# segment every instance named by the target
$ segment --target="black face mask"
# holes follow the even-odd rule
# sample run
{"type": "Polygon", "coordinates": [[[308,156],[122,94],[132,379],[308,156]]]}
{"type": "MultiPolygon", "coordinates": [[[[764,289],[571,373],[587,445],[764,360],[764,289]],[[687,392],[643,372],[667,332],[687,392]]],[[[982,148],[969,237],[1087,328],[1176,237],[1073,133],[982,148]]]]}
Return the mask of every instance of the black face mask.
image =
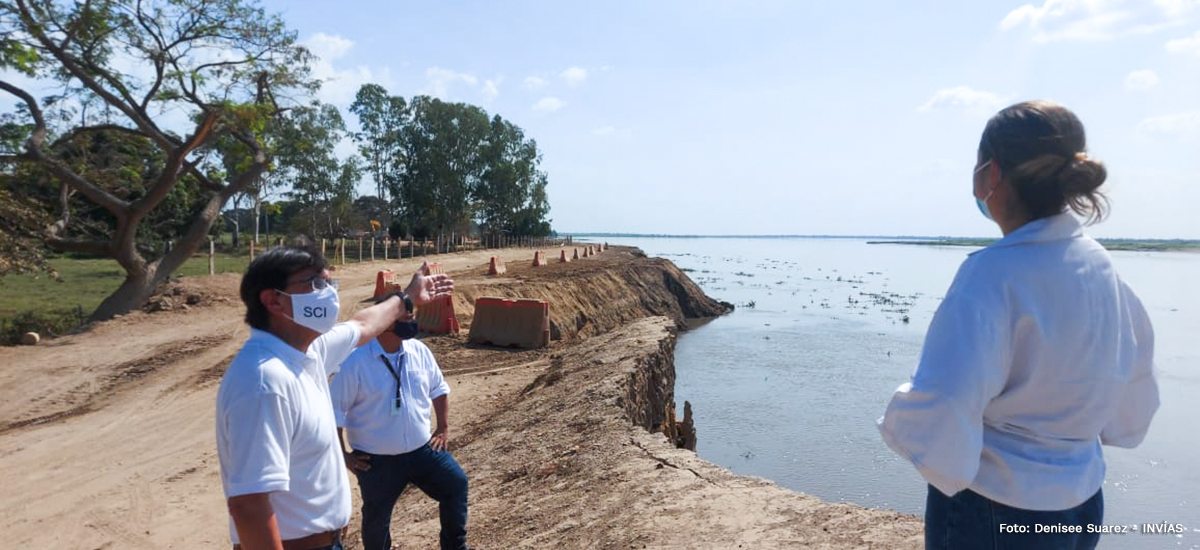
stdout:
{"type": "Polygon", "coordinates": [[[419,327],[417,321],[413,320],[414,321],[404,321],[396,322],[391,331],[402,340],[414,338],[419,334],[419,327]]]}

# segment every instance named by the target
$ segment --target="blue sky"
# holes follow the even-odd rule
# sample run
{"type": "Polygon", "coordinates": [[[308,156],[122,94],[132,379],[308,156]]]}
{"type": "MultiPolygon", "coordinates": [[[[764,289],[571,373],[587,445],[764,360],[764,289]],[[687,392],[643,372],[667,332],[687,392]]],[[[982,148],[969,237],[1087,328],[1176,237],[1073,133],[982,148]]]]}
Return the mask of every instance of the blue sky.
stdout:
{"type": "Polygon", "coordinates": [[[1200,238],[1200,31],[1200,0],[1037,0],[1026,2],[733,0],[565,2],[544,0],[364,1],[266,0],[321,58],[315,72],[327,81],[320,98],[346,109],[359,85],[372,81],[405,98],[421,93],[476,104],[523,127],[540,144],[550,181],[551,216],[556,230],[688,234],[997,235],[998,229],[978,214],[969,188],[976,147],[984,123],[998,109],[1023,99],[1053,99],[1075,110],[1087,127],[1091,153],[1109,166],[1112,216],[1090,232],[1103,237],[1200,238]]]}

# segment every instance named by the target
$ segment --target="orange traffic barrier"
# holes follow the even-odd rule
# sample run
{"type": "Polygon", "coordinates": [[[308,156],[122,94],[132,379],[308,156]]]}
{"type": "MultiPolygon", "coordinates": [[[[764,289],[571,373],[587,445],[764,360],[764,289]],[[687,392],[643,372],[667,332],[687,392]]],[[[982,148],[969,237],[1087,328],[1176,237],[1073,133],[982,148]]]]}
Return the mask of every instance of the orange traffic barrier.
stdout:
{"type": "Polygon", "coordinates": [[[579,250],[578,248],[574,248],[574,251],[572,259],[574,260],[578,260],[580,259],[580,255],[579,250]]]}
{"type": "MultiPolygon", "coordinates": [[[[445,334],[458,333],[460,328],[454,312],[452,295],[446,295],[418,308],[415,316],[421,331],[430,334],[445,334]]],[[[428,263],[428,274],[445,274],[443,263],[438,262],[428,263]]]]}
{"type": "Polygon", "coordinates": [[[571,259],[566,253],[565,249],[561,249],[560,252],[560,257],[559,262],[562,263],[567,263],[571,261],[571,259]]]}
{"type": "Polygon", "coordinates": [[[471,324],[468,341],[472,343],[528,349],[535,349],[549,346],[550,330],[548,308],[548,302],[540,300],[522,299],[509,299],[493,297],[481,297],[476,300],[474,316],[471,324]]]}
{"type": "Polygon", "coordinates": [[[374,297],[380,296],[399,286],[395,281],[395,275],[393,271],[389,270],[380,270],[377,274],[375,290],[374,291],[374,297]]]}
{"type": "Polygon", "coordinates": [[[500,257],[494,256],[490,258],[490,264],[488,274],[491,275],[500,275],[506,273],[506,267],[503,261],[500,257]]]}
{"type": "Polygon", "coordinates": [[[437,299],[433,302],[419,307],[416,313],[416,320],[421,331],[430,334],[457,334],[460,328],[454,313],[452,294],[437,299]]]}
{"type": "Polygon", "coordinates": [[[533,262],[534,267],[544,266],[547,264],[544,251],[536,251],[535,256],[533,262]]]}

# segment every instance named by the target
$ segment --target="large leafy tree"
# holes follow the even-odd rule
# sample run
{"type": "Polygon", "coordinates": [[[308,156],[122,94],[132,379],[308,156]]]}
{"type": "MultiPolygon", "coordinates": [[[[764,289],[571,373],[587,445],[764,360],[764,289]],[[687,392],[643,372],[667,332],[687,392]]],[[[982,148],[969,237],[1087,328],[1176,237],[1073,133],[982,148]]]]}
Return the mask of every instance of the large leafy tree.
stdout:
{"type": "MultiPolygon", "coordinates": [[[[315,103],[295,109],[279,120],[272,133],[277,141],[276,160],[273,176],[292,189],[287,195],[306,211],[308,223],[297,227],[294,219],[292,228],[313,236],[337,236],[334,220],[337,215],[336,208],[347,192],[344,185],[347,179],[359,177],[357,161],[353,159],[342,164],[334,150],[345,135],[345,124],[337,107],[329,104],[315,103]],[[354,163],[353,167],[347,168],[349,163],[354,163]]],[[[353,183],[348,192],[353,195],[353,183]]],[[[354,199],[350,196],[346,204],[354,199]]]]}
{"type": "Polygon", "coordinates": [[[411,233],[419,237],[454,231],[464,231],[474,222],[487,232],[532,235],[549,235],[547,177],[539,168],[542,157],[535,141],[527,138],[521,128],[499,116],[489,117],[483,109],[469,104],[447,102],[427,96],[416,96],[406,103],[403,98],[392,96],[380,85],[368,84],[361,87],[350,110],[358,116],[362,131],[354,135],[368,170],[380,187],[380,199],[390,195],[389,206],[398,218],[391,224],[392,234],[411,233]]]}
{"type": "MultiPolygon", "coordinates": [[[[404,149],[401,144],[402,131],[409,118],[408,107],[403,97],[389,95],[385,88],[376,84],[366,84],[360,88],[349,110],[358,117],[361,130],[353,135],[359,146],[359,153],[366,162],[366,169],[376,183],[377,197],[387,200],[387,191],[397,184],[398,173],[405,166],[404,149]]],[[[379,220],[384,223],[390,221],[384,217],[379,220]]]]}
{"type": "Polygon", "coordinates": [[[481,150],[481,174],[472,192],[478,222],[486,232],[544,236],[549,234],[549,222],[544,219],[549,209],[546,193],[547,176],[538,169],[542,156],[534,140],[525,138],[523,130],[496,114],[491,121],[488,136],[481,150]]]}
{"type": "Polygon", "coordinates": [[[478,107],[461,103],[450,103],[425,96],[416,96],[409,104],[411,120],[403,128],[401,136],[403,169],[399,173],[393,193],[402,216],[418,236],[465,230],[473,217],[472,190],[476,185],[481,172],[481,150],[487,136],[489,124],[486,112],[478,107]]]}
{"type": "Polygon", "coordinates": [[[0,68],[24,74],[22,80],[0,79],[0,89],[19,100],[19,115],[28,130],[19,149],[4,151],[0,158],[10,172],[20,165],[34,164],[52,175],[61,199],[52,222],[39,229],[39,238],[52,249],[112,257],[126,270],[126,280],[92,313],[92,319],[105,319],[138,306],[202,243],[225,202],[255,181],[268,166],[270,153],[261,136],[270,120],[281,113],[288,94],[314,88],[307,71],[309,56],[279,18],[268,15],[252,0],[5,0],[0,1],[0,68]],[[86,171],[68,161],[54,144],[84,139],[88,134],[122,134],[149,144],[158,152],[152,167],[127,175],[135,191],[119,194],[84,175],[86,171]],[[187,178],[195,181],[199,191],[184,215],[175,248],[157,258],[148,257],[138,245],[144,222],[176,192],[187,178]],[[77,196],[112,216],[112,229],[101,236],[78,231],[73,221],[71,200],[77,196]],[[244,144],[250,163],[223,182],[212,177],[220,163],[215,142],[225,136],[244,144]],[[37,97],[49,88],[54,91],[47,97],[37,97]]]}

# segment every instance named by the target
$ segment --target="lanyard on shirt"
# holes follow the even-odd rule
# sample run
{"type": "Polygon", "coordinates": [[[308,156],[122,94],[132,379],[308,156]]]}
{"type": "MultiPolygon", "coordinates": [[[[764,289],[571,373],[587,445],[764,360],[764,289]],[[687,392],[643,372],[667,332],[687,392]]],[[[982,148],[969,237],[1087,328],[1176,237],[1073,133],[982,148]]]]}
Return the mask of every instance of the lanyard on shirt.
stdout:
{"type": "Polygon", "coordinates": [[[383,361],[388,371],[396,381],[396,385],[395,396],[393,406],[393,410],[398,410],[402,404],[401,381],[405,360],[407,354],[401,353],[399,356],[399,370],[395,369],[392,364],[388,359],[384,353],[379,356],[383,361]]]}

